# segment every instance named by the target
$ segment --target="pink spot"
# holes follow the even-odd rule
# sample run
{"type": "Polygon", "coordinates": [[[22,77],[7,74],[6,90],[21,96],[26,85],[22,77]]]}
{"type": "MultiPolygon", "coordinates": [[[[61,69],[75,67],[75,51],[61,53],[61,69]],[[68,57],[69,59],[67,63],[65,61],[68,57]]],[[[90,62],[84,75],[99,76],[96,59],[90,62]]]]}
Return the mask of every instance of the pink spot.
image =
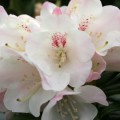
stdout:
{"type": "Polygon", "coordinates": [[[62,13],[61,9],[58,7],[56,7],[53,12],[53,14],[57,15],[61,15],[62,13]]]}
{"type": "Polygon", "coordinates": [[[57,47],[57,48],[60,47],[60,46],[65,47],[67,39],[66,38],[66,34],[56,33],[52,36],[52,46],[57,47]]]}
{"type": "Polygon", "coordinates": [[[0,11],[1,13],[5,11],[3,7],[1,5],[0,7],[0,11]]]}
{"type": "Polygon", "coordinates": [[[21,25],[21,26],[25,31],[30,32],[31,32],[30,28],[29,27],[25,25],[21,25]]]}
{"type": "Polygon", "coordinates": [[[79,25],[78,30],[85,31],[88,27],[89,23],[89,19],[83,19],[79,25]]]}

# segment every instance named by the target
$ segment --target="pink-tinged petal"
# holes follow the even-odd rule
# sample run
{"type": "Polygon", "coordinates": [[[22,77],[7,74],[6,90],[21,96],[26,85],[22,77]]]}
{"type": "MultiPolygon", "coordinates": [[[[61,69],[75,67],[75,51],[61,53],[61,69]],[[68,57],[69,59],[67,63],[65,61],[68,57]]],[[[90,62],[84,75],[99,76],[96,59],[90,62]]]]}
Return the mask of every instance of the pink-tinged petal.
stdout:
{"type": "Polygon", "coordinates": [[[106,68],[106,63],[104,59],[99,55],[96,53],[95,54],[92,59],[93,67],[92,65],[92,70],[87,81],[90,82],[93,80],[96,80],[100,78],[101,74],[106,68]]]}
{"type": "Polygon", "coordinates": [[[39,117],[40,115],[40,113],[41,109],[40,109],[42,105],[52,99],[56,93],[52,91],[46,91],[42,89],[41,89],[34,95],[33,95],[29,102],[29,105],[30,111],[35,117],[39,117]]]}
{"type": "Polygon", "coordinates": [[[53,10],[53,14],[57,15],[61,15],[62,13],[61,9],[58,7],[57,7],[53,10]]]}
{"type": "Polygon", "coordinates": [[[108,102],[107,102],[105,93],[100,89],[97,87],[89,85],[87,85],[82,87],[78,90],[81,92],[78,96],[82,98],[84,102],[91,103],[92,103],[96,102],[106,106],[108,106],[108,102]]]}
{"type": "Polygon", "coordinates": [[[52,100],[52,101],[57,102],[63,99],[64,96],[69,95],[75,95],[80,93],[78,92],[76,92],[67,87],[67,88],[62,91],[58,92],[54,97],[52,100]]]}
{"type": "Polygon", "coordinates": [[[102,57],[96,53],[93,57],[92,60],[93,64],[93,68],[92,69],[94,72],[98,72],[100,74],[104,71],[106,67],[106,63],[104,59],[102,58],[104,57],[102,57]]]}
{"type": "Polygon", "coordinates": [[[82,16],[84,15],[85,16],[91,16],[96,15],[100,13],[101,13],[102,9],[102,5],[100,0],[71,0],[68,6],[67,10],[67,14],[71,14],[71,13],[82,16]]]}
{"type": "Polygon", "coordinates": [[[4,16],[8,16],[8,15],[3,7],[4,6],[0,6],[0,16],[3,15],[4,16]]]}
{"type": "Polygon", "coordinates": [[[51,15],[53,11],[57,6],[56,5],[50,2],[46,2],[42,5],[41,14],[42,15],[48,15],[46,14],[51,13],[51,15]]]}
{"type": "Polygon", "coordinates": [[[109,71],[120,71],[120,54],[119,56],[120,51],[120,47],[115,47],[111,49],[110,49],[108,53],[104,58],[107,64],[107,66],[106,70],[109,71]]]}
{"type": "Polygon", "coordinates": [[[2,7],[4,6],[0,6],[0,28],[2,24],[3,25],[4,24],[4,20],[8,17],[8,15],[4,8],[2,7]]]}
{"type": "Polygon", "coordinates": [[[92,63],[90,60],[89,62],[83,63],[78,66],[79,67],[76,71],[75,69],[71,76],[71,79],[69,85],[73,87],[79,87],[85,84],[90,73],[92,67],[92,63]]]}
{"type": "Polygon", "coordinates": [[[94,80],[100,79],[101,76],[100,75],[98,72],[91,71],[89,76],[87,80],[87,82],[92,82],[94,80]]]}
{"type": "Polygon", "coordinates": [[[23,81],[27,79],[30,80],[35,80],[35,75],[40,81],[40,77],[38,72],[34,66],[30,64],[24,59],[20,56],[9,50],[2,48],[0,50],[0,88],[8,88],[11,83],[14,83],[23,81]]]}
{"type": "Polygon", "coordinates": [[[53,120],[55,119],[56,120],[56,119],[59,120],[58,115],[60,118],[58,110],[55,108],[54,108],[58,101],[62,100],[64,96],[69,95],[74,95],[79,93],[77,92],[75,92],[68,88],[66,88],[66,89],[62,91],[57,94],[56,95],[48,104],[43,112],[42,119],[43,120],[45,119],[48,120],[46,119],[53,120]]]}

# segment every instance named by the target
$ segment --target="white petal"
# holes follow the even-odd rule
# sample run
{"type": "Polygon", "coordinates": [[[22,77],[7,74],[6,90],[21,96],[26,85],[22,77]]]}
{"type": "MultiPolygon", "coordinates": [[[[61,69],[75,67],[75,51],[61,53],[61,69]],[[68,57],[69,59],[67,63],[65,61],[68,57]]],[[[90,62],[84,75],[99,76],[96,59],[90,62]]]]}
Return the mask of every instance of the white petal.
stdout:
{"type": "Polygon", "coordinates": [[[0,7],[0,28],[2,24],[3,25],[4,24],[4,20],[7,19],[8,15],[4,8],[1,6],[0,7]]]}
{"type": "Polygon", "coordinates": [[[21,86],[17,86],[17,88],[11,88],[7,89],[7,90],[4,97],[4,102],[5,106],[7,109],[12,111],[13,112],[29,113],[29,101],[24,102],[20,102],[16,100],[22,97],[25,95],[25,88],[24,90],[21,86]]]}
{"type": "Polygon", "coordinates": [[[71,80],[69,84],[70,86],[75,87],[79,87],[83,85],[84,83],[85,85],[85,81],[86,82],[91,70],[92,66],[92,62],[90,61],[86,63],[82,63],[77,70],[78,71],[74,71],[74,72],[71,76],[71,80]]]}
{"type": "Polygon", "coordinates": [[[30,32],[35,32],[39,30],[40,26],[38,21],[35,19],[27,15],[21,15],[17,17],[19,18],[17,19],[21,20],[17,22],[21,22],[20,23],[25,25],[32,31],[30,32]]]}
{"type": "Polygon", "coordinates": [[[45,2],[42,7],[41,11],[41,15],[43,15],[43,16],[48,14],[49,13],[53,14],[52,13],[53,11],[57,6],[56,5],[50,2],[45,2]]]}
{"type": "Polygon", "coordinates": [[[41,17],[40,25],[41,27],[41,31],[48,31],[52,33],[53,32],[59,32],[64,33],[70,30],[75,30],[76,29],[72,21],[69,17],[70,16],[65,15],[67,14],[62,14],[57,16],[53,14],[51,16],[51,14],[44,17],[41,17]]]}
{"type": "Polygon", "coordinates": [[[100,51],[104,53],[105,52],[111,48],[115,47],[120,46],[120,32],[118,31],[113,31],[108,33],[106,38],[105,38],[107,42],[108,40],[108,45],[107,43],[106,47],[105,47],[100,51]]]}
{"type": "Polygon", "coordinates": [[[1,57],[0,62],[0,88],[8,88],[11,83],[20,82],[24,81],[25,80],[33,80],[33,82],[36,78],[40,80],[39,72],[38,72],[34,66],[30,64],[26,61],[20,56],[16,54],[15,53],[10,51],[6,49],[1,48],[0,51],[0,59],[1,57]]]}
{"type": "Polygon", "coordinates": [[[80,97],[85,101],[83,102],[92,103],[96,102],[101,104],[104,105],[108,106],[108,102],[107,102],[105,93],[100,89],[99,88],[94,86],[87,85],[82,87],[81,86],[80,91],[81,92],[78,96],[80,97]]]}
{"type": "Polygon", "coordinates": [[[53,108],[56,103],[57,102],[52,101],[51,100],[45,109],[44,109],[41,120],[58,120],[60,119],[56,119],[56,111],[54,112],[53,108]],[[54,117],[53,115],[54,113],[54,117]]]}
{"type": "MultiPolygon", "coordinates": [[[[49,84],[50,88],[45,88],[43,89],[50,90],[60,91],[66,88],[69,83],[70,79],[70,74],[65,73],[61,72],[54,72],[50,75],[45,75],[44,77],[48,84],[49,84]]],[[[44,84],[47,84],[44,82],[44,83],[43,85],[43,81],[42,83],[44,88],[46,86],[44,84]]],[[[42,80],[44,81],[44,79],[42,80]]]]}
{"type": "Polygon", "coordinates": [[[55,93],[56,92],[50,91],[46,91],[42,89],[41,89],[33,96],[32,97],[29,102],[29,105],[30,111],[35,117],[39,117],[40,113],[40,108],[43,104],[47,102],[54,97],[55,93]]]}
{"type": "Polygon", "coordinates": [[[101,13],[102,9],[102,4],[100,0],[71,0],[68,6],[67,13],[70,14],[71,13],[75,13],[77,15],[86,16],[97,15],[101,13]]]}
{"type": "Polygon", "coordinates": [[[112,40],[110,36],[109,38],[109,32],[111,35],[112,31],[114,31],[112,32],[119,30],[120,30],[119,23],[120,25],[120,13],[118,8],[113,6],[105,6],[104,8],[103,6],[103,11],[101,15],[95,19],[91,25],[89,27],[90,34],[92,38],[94,44],[98,53],[101,55],[103,55],[103,56],[107,54],[107,49],[109,49],[109,48],[114,46],[114,42],[117,45],[116,43],[117,41],[113,39],[112,40]],[[113,46],[111,46],[111,41],[113,44],[113,46]]]}
{"type": "Polygon", "coordinates": [[[95,52],[95,49],[93,43],[92,44],[90,36],[87,36],[89,35],[84,32],[80,31],[75,30],[77,31],[73,31],[69,32],[69,36],[71,41],[72,41],[72,44],[70,54],[71,54],[76,57],[72,57],[75,58],[76,60],[76,58],[81,62],[88,62],[93,56],[95,52]]]}
{"type": "Polygon", "coordinates": [[[63,72],[56,71],[51,66],[53,62],[51,62],[48,56],[50,51],[49,52],[49,47],[51,46],[48,46],[49,42],[48,35],[47,33],[37,33],[32,36],[31,37],[32,40],[30,41],[29,42],[27,46],[27,51],[28,55],[33,63],[37,66],[38,70],[43,72],[43,78],[42,82],[44,89],[49,90],[58,90],[56,91],[62,90],[69,84],[70,78],[70,74],[63,71],[63,72]],[[48,42],[48,44],[45,43],[48,42]]]}
{"type": "Polygon", "coordinates": [[[120,30],[119,25],[120,23],[119,18],[120,20],[120,15],[119,8],[118,8],[114,6],[105,6],[104,5],[103,10],[100,16],[95,19],[93,23],[90,27],[92,28],[89,28],[95,32],[99,32],[106,33],[111,31],[120,30]]]}

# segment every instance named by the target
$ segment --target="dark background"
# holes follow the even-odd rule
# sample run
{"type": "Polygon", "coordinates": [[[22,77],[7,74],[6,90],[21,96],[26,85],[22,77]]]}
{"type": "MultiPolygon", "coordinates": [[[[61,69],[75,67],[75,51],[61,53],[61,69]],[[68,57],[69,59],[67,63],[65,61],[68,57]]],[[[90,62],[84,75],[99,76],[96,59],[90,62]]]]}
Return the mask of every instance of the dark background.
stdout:
{"type": "MultiPolygon", "coordinates": [[[[39,2],[44,3],[42,2],[47,1],[45,0],[0,0],[0,5],[4,6],[4,7],[7,11],[9,13],[17,15],[23,14],[27,14],[31,16],[35,16],[34,13],[35,4],[39,2]]],[[[101,0],[103,5],[114,5],[120,8],[120,0],[101,0]]],[[[58,3],[58,4],[60,3],[62,5],[66,5],[68,4],[70,0],[48,0],[49,1],[54,3],[58,3]]]]}

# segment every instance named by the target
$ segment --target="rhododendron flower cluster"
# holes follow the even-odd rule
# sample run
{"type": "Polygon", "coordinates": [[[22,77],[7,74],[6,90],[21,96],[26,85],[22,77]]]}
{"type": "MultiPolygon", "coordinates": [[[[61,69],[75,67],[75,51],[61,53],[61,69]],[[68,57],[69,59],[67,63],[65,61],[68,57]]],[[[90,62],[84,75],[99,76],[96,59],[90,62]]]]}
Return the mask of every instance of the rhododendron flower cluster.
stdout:
{"type": "Polygon", "coordinates": [[[71,0],[68,6],[59,7],[49,2],[44,3],[41,11],[41,15],[34,18],[27,15],[22,15],[18,16],[12,15],[8,15],[2,6],[0,6],[0,111],[8,110],[8,111],[20,113],[31,113],[34,117],[39,117],[42,111],[42,120],[93,120],[97,114],[97,109],[92,103],[96,102],[100,104],[108,106],[108,103],[106,99],[106,96],[103,91],[99,88],[93,85],[89,84],[91,81],[96,80],[100,78],[103,71],[105,71],[107,65],[107,70],[115,70],[115,68],[119,71],[120,69],[114,65],[114,61],[120,62],[120,57],[115,56],[119,49],[120,43],[120,10],[113,6],[102,6],[100,0],[71,0]],[[113,58],[109,57],[112,53],[114,54],[113,58]]]}

